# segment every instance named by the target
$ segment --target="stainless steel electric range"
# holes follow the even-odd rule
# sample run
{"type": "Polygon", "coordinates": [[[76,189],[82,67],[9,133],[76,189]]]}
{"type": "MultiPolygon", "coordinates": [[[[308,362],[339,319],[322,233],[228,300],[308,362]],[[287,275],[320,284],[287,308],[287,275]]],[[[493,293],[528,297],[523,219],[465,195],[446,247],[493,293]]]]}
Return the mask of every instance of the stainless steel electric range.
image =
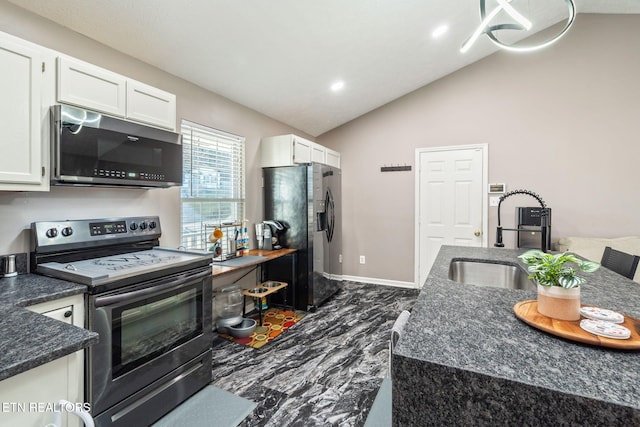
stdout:
{"type": "Polygon", "coordinates": [[[211,311],[212,281],[210,253],[191,252],[159,247],[161,229],[159,217],[129,217],[120,218],[34,222],[32,226],[33,248],[31,264],[36,273],[86,284],[88,288],[86,328],[99,333],[99,343],[88,349],[85,365],[85,393],[97,426],[139,426],[150,425],[211,381],[212,315],[211,311]]]}

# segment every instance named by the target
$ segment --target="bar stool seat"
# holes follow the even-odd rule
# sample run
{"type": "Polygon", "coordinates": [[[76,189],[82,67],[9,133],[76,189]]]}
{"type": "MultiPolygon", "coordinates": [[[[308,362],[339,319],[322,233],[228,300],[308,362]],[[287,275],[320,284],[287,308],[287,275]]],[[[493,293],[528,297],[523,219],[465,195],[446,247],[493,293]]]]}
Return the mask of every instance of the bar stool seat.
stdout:
{"type": "Polygon", "coordinates": [[[627,253],[610,248],[612,247],[606,246],[601,261],[601,265],[625,277],[633,280],[637,268],[640,261],[640,256],[627,253]]]}
{"type": "MultiPolygon", "coordinates": [[[[259,316],[260,322],[260,326],[262,326],[263,320],[263,316],[261,298],[265,297],[281,290],[287,287],[288,283],[285,282],[273,281],[270,280],[262,283],[255,288],[247,289],[242,292],[245,297],[247,296],[259,299],[258,306],[259,316]]],[[[243,316],[245,315],[246,307],[245,301],[243,301],[243,316]]]]}

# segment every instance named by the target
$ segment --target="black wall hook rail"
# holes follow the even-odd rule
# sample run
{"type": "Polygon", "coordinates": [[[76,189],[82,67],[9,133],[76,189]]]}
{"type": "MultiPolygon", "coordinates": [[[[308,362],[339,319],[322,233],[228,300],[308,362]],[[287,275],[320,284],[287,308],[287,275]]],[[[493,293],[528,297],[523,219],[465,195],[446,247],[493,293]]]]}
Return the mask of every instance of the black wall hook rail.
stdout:
{"type": "Polygon", "coordinates": [[[411,171],[412,167],[410,165],[406,165],[404,166],[384,166],[380,168],[381,173],[382,172],[388,172],[407,171],[411,171]]]}

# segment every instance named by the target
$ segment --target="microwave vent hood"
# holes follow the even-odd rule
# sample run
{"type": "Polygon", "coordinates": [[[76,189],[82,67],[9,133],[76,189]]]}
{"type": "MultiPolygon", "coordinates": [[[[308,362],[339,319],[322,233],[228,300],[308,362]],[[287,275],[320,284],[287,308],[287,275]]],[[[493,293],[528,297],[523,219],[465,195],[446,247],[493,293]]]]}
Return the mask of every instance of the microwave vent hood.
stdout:
{"type": "Polygon", "coordinates": [[[52,150],[51,154],[51,184],[56,185],[101,186],[139,188],[163,188],[182,185],[182,167],[183,155],[180,134],[116,118],[92,111],[65,105],[54,105],[51,109],[52,150]]]}

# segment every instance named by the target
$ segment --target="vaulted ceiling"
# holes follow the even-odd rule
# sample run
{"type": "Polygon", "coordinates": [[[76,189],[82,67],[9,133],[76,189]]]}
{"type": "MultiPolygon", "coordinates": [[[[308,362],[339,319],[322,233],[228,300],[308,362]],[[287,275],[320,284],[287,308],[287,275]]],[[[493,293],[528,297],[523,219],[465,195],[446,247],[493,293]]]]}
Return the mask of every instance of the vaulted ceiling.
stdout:
{"type": "MultiPolygon", "coordinates": [[[[268,0],[191,0],[186,2],[171,0],[8,0],[13,3],[95,40],[312,135],[317,136],[495,52],[497,48],[484,36],[464,55],[459,48],[480,24],[479,0],[268,0]],[[431,35],[440,25],[447,25],[449,30],[437,39],[431,35]],[[341,91],[332,91],[329,86],[340,80],[345,84],[341,91]]],[[[567,18],[567,7],[564,0],[512,0],[513,7],[533,21],[533,34],[567,18]]],[[[581,13],[640,13],[640,0],[576,0],[579,21],[581,13]]],[[[494,23],[508,22],[510,18],[502,11],[494,23]]],[[[524,31],[513,31],[515,40],[523,37],[524,31]]],[[[495,4],[495,0],[487,0],[487,7],[495,4]]]]}

